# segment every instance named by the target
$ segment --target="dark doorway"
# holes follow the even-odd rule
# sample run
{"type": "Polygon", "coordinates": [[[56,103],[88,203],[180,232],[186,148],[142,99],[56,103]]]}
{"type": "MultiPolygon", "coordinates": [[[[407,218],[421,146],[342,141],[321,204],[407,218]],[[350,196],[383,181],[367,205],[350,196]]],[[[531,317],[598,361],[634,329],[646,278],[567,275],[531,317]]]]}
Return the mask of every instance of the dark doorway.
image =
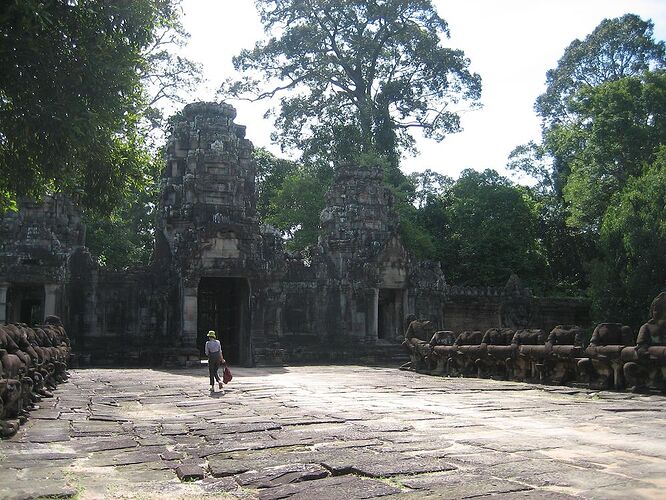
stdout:
{"type": "Polygon", "coordinates": [[[44,319],[44,285],[14,285],[9,288],[8,294],[9,314],[8,322],[18,322],[27,324],[31,326],[42,323],[44,319]]]}
{"type": "Polygon", "coordinates": [[[247,328],[246,314],[247,310],[248,289],[247,280],[240,278],[202,278],[199,283],[198,294],[198,332],[197,345],[203,355],[208,330],[214,330],[221,343],[225,359],[232,364],[240,364],[246,362],[243,355],[248,339],[244,333],[247,328]]]}
{"type": "Polygon", "coordinates": [[[402,315],[402,289],[380,289],[379,293],[378,308],[378,338],[393,341],[404,332],[401,331],[402,315]]]}

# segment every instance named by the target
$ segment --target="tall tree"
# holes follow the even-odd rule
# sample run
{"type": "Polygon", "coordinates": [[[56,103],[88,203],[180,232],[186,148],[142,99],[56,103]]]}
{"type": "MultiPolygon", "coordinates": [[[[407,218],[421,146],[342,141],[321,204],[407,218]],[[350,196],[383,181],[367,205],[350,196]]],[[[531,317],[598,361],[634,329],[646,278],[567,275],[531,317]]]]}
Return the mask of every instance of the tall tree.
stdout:
{"type": "Polygon", "coordinates": [[[647,71],[666,67],[666,49],[663,41],[655,41],[653,32],[654,26],[651,20],[645,21],[635,14],[626,14],[622,17],[604,20],[583,40],[574,40],[566,49],[556,68],[549,70],[546,75],[547,91],[537,98],[535,109],[543,120],[546,127],[559,123],[565,123],[575,116],[575,103],[579,90],[586,87],[592,87],[629,76],[637,76],[647,71]]]}
{"type": "Polygon", "coordinates": [[[661,147],[652,163],[648,165],[640,175],[630,179],[623,190],[615,194],[609,208],[603,216],[600,232],[599,245],[599,257],[592,262],[592,279],[591,294],[599,317],[614,321],[620,321],[637,326],[647,319],[649,303],[659,292],[666,291],[666,197],[666,145],[661,147]]]}
{"type": "MultiPolygon", "coordinates": [[[[150,100],[145,85],[151,79],[158,78],[156,92],[169,92],[168,76],[159,73],[168,59],[163,51],[164,34],[177,25],[177,0],[139,0],[131,2],[103,2],[95,0],[9,0],[0,4],[0,162],[0,198],[6,203],[17,195],[39,196],[46,192],[65,191],[84,206],[108,210],[129,191],[145,183],[150,176],[146,172],[151,160],[146,148],[141,122],[150,100]]],[[[177,68],[171,81],[177,81],[183,73],[177,68]]]]}
{"type": "Polygon", "coordinates": [[[448,25],[436,12],[430,0],[257,0],[256,4],[266,31],[271,37],[234,58],[234,67],[247,74],[245,79],[224,85],[222,91],[228,95],[256,100],[282,95],[276,121],[280,133],[277,137],[284,147],[294,147],[303,151],[306,157],[324,157],[328,160],[354,161],[356,152],[376,153],[389,159],[391,165],[397,166],[400,152],[414,145],[410,130],[421,129],[429,137],[440,140],[447,134],[461,130],[456,107],[462,100],[474,104],[480,96],[480,76],[469,72],[469,62],[462,51],[444,47],[441,41],[449,36],[448,25]]]}
{"type": "Polygon", "coordinates": [[[664,135],[663,120],[664,94],[660,84],[666,63],[664,42],[655,40],[652,21],[644,21],[632,13],[621,17],[603,20],[584,40],[574,40],[566,49],[557,66],[547,72],[547,90],[537,100],[535,108],[542,120],[542,140],[540,144],[532,143],[516,148],[509,158],[509,168],[532,177],[537,183],[534,189],[540,211],[539,236],[546,254],[550,276],[554,287],[566,290],[585,289],[590,283],[590,263],[600,251],[599,233],[606,211],[633,176],[641,175],[645,165],[652,163],[664,135]]]}
{"type": "Polygon", "coordinates": [[[544,260],[536,237],[537,215],[536,207],[524,189],[516,186],[493,170],[481,172],[466,169],[448,192],[445,210],[450,229],[446,254],[441,257],[450,280],[455,283],[475,285],[501,285],[515,272],[537,289],[544,272],[544,260]]]}
{"type": "Polygon", "coordinates": [[[571,151],[569,163],[571,171],[564,189],[564,198],[570,208],[569,222],[574,226],[597,233],[615,194],[623,192],[630,180],[641,176],[645,168],[653,163],[662,145],[666,144],[666,72],[647,72],[639,77],[628,77],[581,90],[576,111],[579,118],[573,123],[559,128],[577,137],[577,146],[571,151]]]}

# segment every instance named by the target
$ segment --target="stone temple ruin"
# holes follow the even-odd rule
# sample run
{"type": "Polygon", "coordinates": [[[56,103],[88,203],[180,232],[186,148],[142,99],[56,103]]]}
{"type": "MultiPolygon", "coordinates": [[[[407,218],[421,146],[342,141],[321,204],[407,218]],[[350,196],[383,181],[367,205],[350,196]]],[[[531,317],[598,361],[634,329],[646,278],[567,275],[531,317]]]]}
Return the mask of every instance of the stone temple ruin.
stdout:
{"type": "Polygon", "coordinates": [[[436,330],[483,330],[494,327],[551,329],[559,323],[587,325],[588,305],[581,300],[536,298],[514,278],[503,288],[472,288],[448,286],[439,264],[415,260],[401,244],[391,191],[384,186],[381,170],[341,164],[321,215],[320,240],[307,259],[284,252],[280,235],[256,218],[255,169],[245,127],[235,123],[236,110],[228,104],[198,103],[187,105],[171,130],[156,222],[154,256],[149,266],[115,273],[100,267],[85,246],[85,230],[73,205],[61,196],[47,197],[41,204],[21,200],[19,212],[6,214],[0,221],[0,323],[38,324],[49,314],[61,317],[80,363],[179,366],[198,363],[208,329],[219,332],[227,361],[245,366],[315,361],[337,362],[388,359],[400,355],[406,325],[411,317],[430,319],[436,330]]]}

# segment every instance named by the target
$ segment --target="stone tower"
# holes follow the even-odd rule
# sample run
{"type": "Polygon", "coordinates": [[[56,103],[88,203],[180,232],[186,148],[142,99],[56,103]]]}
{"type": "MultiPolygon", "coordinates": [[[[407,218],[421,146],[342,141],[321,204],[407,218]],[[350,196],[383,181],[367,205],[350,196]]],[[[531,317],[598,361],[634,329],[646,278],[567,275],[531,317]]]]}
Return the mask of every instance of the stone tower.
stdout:
{"type": "Polygon", "coordinates": [[[183,345],[202,347],[208,329],[217,331],[232,363],[247,361],[250,355],[248,299],[251,279],[256,278],[260,263],[260,227],[256,219],[255,168],[251,157],[253,146],[245,137],[245,127],[234,123],[236,112],[231,105],[201,102],[187,105],[173,125],[167,151],[167,162],[162,182],[156,241],[156,258],[168,258],[179,288],[180,327],[183,345]]]}
{"type": "Polygon", "coordinates": [[[344,324],[334,326],[337,330],[350,332],[357,337],[373,341],[379,339],[393,340],[402,333],[404,319],[408,309],[408,255],[400,240],[398,216],[394,208],[393,194],[383,181],[383,171],[378,167],[340,166],[333,184],[326,197],[327,204],[321,215],[322,234],[319,244],[327,275],[332,278],[337,289],[329,292],[340,294],[340,311],[338,316],[344,324]]]}

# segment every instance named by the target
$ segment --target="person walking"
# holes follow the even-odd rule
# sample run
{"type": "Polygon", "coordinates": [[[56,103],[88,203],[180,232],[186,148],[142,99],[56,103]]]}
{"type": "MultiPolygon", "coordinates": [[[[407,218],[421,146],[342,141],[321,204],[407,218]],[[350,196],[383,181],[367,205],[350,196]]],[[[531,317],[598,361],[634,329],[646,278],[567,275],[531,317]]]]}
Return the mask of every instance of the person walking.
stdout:
{"type": "Polygon", "coordinates": [[[226,364],[222,354],[220,341],[216,339],[216,335],[215,331],[211,330],[207,333],[208,340],[205,345],[205,353],[208,358],[208,362],[211,392],[215,392],[215,382],[217,381],[219,388],[223,389],[223,383],[218,374],[218,369],[221,364],[226,364]]]}

